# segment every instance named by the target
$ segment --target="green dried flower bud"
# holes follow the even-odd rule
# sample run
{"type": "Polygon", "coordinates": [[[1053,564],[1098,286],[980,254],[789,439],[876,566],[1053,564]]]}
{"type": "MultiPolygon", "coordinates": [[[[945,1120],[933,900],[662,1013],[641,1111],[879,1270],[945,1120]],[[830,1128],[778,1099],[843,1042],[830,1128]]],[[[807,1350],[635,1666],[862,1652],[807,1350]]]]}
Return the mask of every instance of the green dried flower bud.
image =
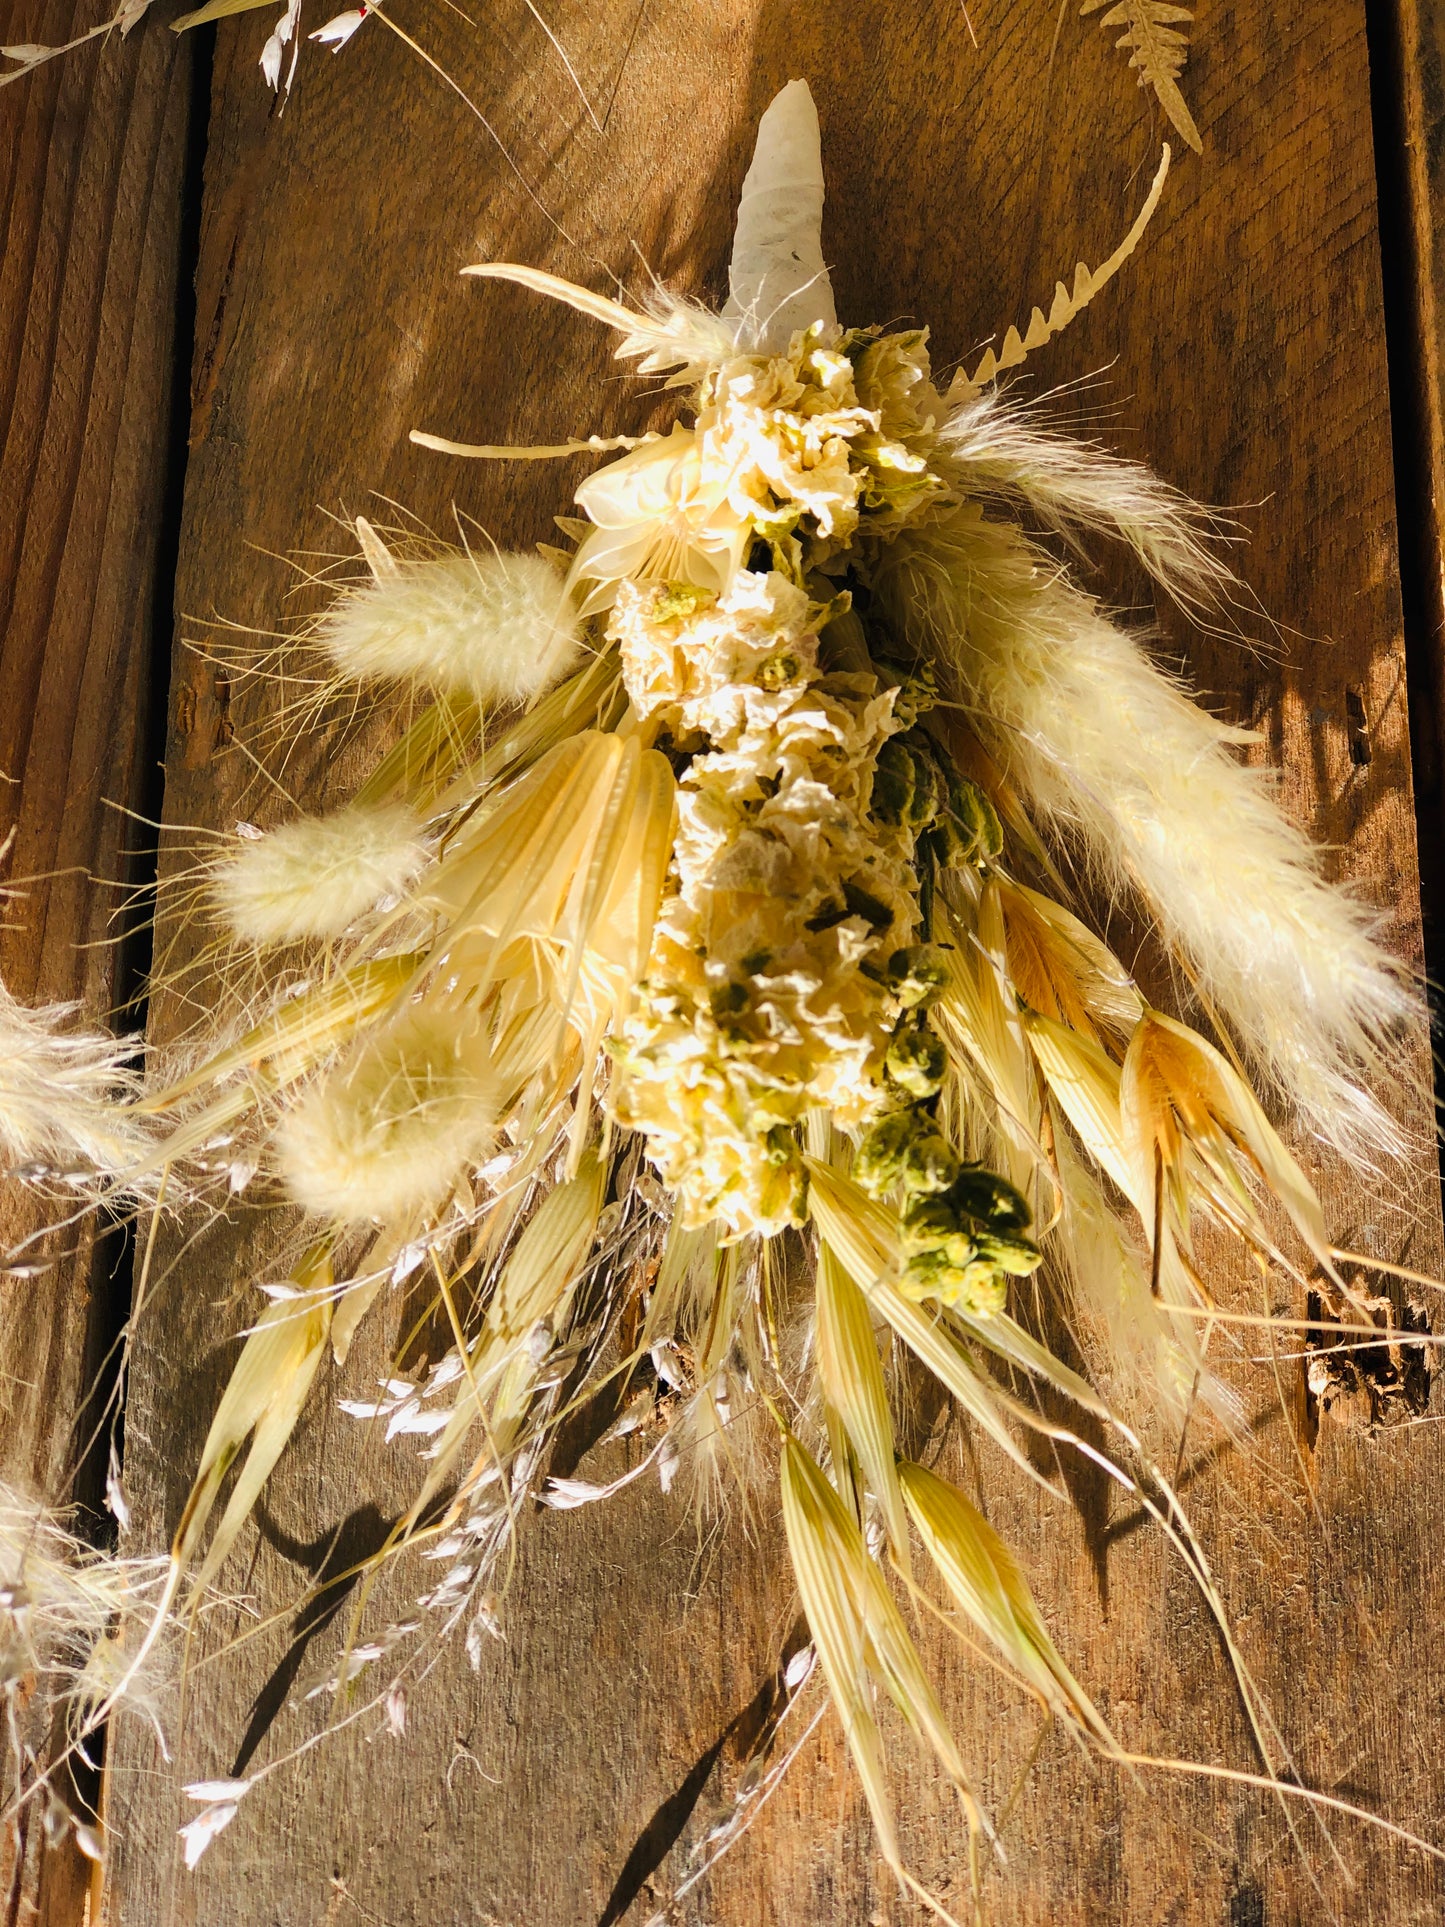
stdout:
{"type": "Polygon", "coordinates": [[[718,1019],[741,1014],[749,1005],[749,993],[747,987],[739,983],[730,981],[716,988],[710,993],[709,1002],[713,1016],[718,1019]]]}
{"type": "Polygon", "coordinates": [[[786,651],[780,651],[770,656],[758,665],[754,673],[754,682],[768,693],[775,693],[797,681],[802,673],[802,661],[796,654],[786,651]]]}
{"type": "Polygon", "coordinates": [[[931,824],[944,806],[947,793],[945,781],[932,756],[917,742],[909,742],[900,737],[891,737],[881,746],[875,767],[872,802],[872,813],[883,822],[920,830],[931,824]]]}
{"type": "Polygon", "coordinates": [[[941,1087],[946,1067],[946,1056],[942,1042],[934,1033],[922,1025],[899,1030],[889,1045],[885,1060],[887,1073],[897,1085],[917,1100],[935,1096],[941,1087]]]}
{"type": "Polygon", "coordinates": [[[972,860],[975,846],[971,838],[966,835],[952,813],[948,812],[940,817],[923,839],[927,849],[941,869],[959,868],[972,860]]]}
{"type": "Polygon", "coordinates": [[[949,969],[944,953],[936,946],[918,945],[895,951],[888,960],[887,973],[890,986],[905,1009],[922,1009],[935,1000],[948,981],[949,969]]]}
{"type": "Polygon", "coordinates": [[[958,1160],[927,1115],[911,1107],[887,1113],[867,1130],[855,1155],[854,1174],[860,1184],[876,1197],[900,1187],[912,1196],[944,1192],[953,1183],[960,1169],[958,1160]]]}
{"type": "Polygon", "coordinates": [[[927,754],[915,753],[916,779],[912,810],[908,819],[910,826],[922,831],[934,823],[946,806],[948,794],[946,780],[934,759],[927,754]]]}
{"type": "Polygon", "coordinates": [[[764,1140],[766,1161],[773,1166],[781,1168],[795,1162],[797,1157],[797,1143],[791,1129],[785,1125],[777,1125],[770,1128],[764,1140]]]}
{"type": "Polygon", "coordinates": [[[910,1194],[928,1194],[946,1192],[956,1179],[960,1163],[946,1141],[915,1111],[915,1133],[905,1150],[900,1177],[901,1184],[910,1194]]]}
{"type": "Polygon", "coordinates": [[[1029,1276],[1042,1263],[1042,1253],[1031,1241],[1019,1235],[1011,1235],[985,1231],[976,1235],[979,1261],[987,1263],[1003,1273],[1019,1276],[1029,1276]]]}
{"type": "Polygon", "coordinates": [[[897,826],[911,819],[917,776],[916,760],[909,749],[896,738],[890,738],[880,747],[874,771],[872,793],[872,814],[882,822],[897,826]]]}
{"type": "Polygon", "coordinates": [[[1008,1289],[1006,1274],[994,1269],[981,1258],[965,1268],[955,1296],[945,1301],[980,1317],[996,1316],[1005,1309],[1008,1289]]]}
{"type": "Polygon", "coordinates": [[[1003,1312],[1007,1301],[1008,1277],[987,1259],[978,1256],[957,1264],[939,1250],[917,1254],[910,1260],[901,1282],[905,1294],[916,1300],[934,1300],[945,1305],[983,1318],[1003,1312]]]}
{"type": "Polygon", "coordinates": [[[911,729],[921,715],[935,708],[938,702],[937,679],[930,664],[906,665],[877,654],[874,660],[881,680],[895,687],[895,696],[893,713],[904,729],[911,729]]]}
{"type": "Polygon", "coordinates": [[[656,591],[652,612],[654,620],[661,622],[688,619],[702,607],[716,599],[712,592],[685,582],[670,582],[656,591]]]}
{"type": "Polygon", "coordinates": [[[853,1174],[861,1186],[872,1195],[878,1196],[892,1189],[901,1182],[906,1152],[917,1130],[917,1121],[911,1110],[898,1110],[880,1117],[865,1133],[855,1155],[853,1174]]]}
{"type": "Polygon", "coordinates": [[[971,1262],[977,1254],[976,1244],[946,1192],[915,1198],[903,1213],[900,1224],[900,1238],[903,1250],[911,1259],[929,1253],[938,1254],[950,1264],[961,1268],[971,1262]]]}
{"type": "Polygon", "coordinates": [[[963,861],[982,862],[999,856],[1003,852],[1004,836],[1000,821],[990,800],[977,785],[967,780],[959,780],[952,788],[950,807],[953,827],[965,846],[963,861]]]}
{"type": "Polygon", "coordinates": [[[1032,1222],[1032,1211],[1022,1194],[1007,1180],[981,1166],[962,1167],[950,1193],[951,1201],[960,1212],[996,1232],[1025,1231],[1032,1222]]]}

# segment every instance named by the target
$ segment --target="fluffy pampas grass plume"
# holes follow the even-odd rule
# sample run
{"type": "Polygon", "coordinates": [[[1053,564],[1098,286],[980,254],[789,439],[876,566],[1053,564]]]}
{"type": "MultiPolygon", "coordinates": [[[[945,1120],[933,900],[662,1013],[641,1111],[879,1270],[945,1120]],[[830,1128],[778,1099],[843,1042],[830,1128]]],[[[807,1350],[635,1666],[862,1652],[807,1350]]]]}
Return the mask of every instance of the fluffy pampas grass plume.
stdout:
{"type": "MultiPolygon", "coordinates": [[[[122,1558],[95,1550],[69,1530],[63,1518],[27,1491],[0,1481],[0,1698],[12,1756],[11,1809],[48,1787],[54,1774],[55,1715],[60,1712],[71,1745],[80,1745],[96,1723],[101,1706],[142,1713],[159,1729],[154,1668],[129,1663],[122,1615],[149,1603],[161,1583],[164,1561],[122,1558]],[[35,1770],[51,1749],[49,1772],[35,1770]]],[[[99,1831],[66,1813],[82,1851],[94,1859],[102,1852],[99,1831]]],[[[53,1799],[43,1811],[48,1832],[64,1809],[53,1799]]]]}
{"type": "Polygon", "coordinates": [[[1373,941],[1365,911],[1323,879],[1315,850],[1274,804],[1265,774],[1239,764],[1231,748],[1251,737],[1211,718],[1021,532],[968,509],[943,524],[903,536],[887,558],[881,586],[899,621],[945,671],[1009,775],[1050,830],[1080,851],[1113,893],[1137,892],[1157,919],[1165,941],[1186,958],[1199,990],[1233,1030],[1249,1057],[1322,1139],[1346,1151],[1399,1147],[1396,1129],[1360,1080],[1379,1071],[1394,1034],[1415,1006],[1402,972],[1373,941]]]}
{"type": "Polygon", "coordinates": [[[1232,570],[1209,540],[1221,532],[1220,519],[1142,465],[1117,456],[1096,443],[1050,432],[1038,410],[1014,403],[1007,390],[990,387],[950,414],[940,434],[939,459],[971,497],[1032,516],[1037,524],[1078,550],[1081,536],[1100,535],[1125,543],[1149,574],[1180,604],[1192,610],[1211,607],[1238,589],[1232,570]]]}
{"type": "Polygon", "coordinates": [[[9,1170],[38,1165],[55,1172],[115,1173],[141,1156],[145,1141],[136,1123],[115,1102],[136,1088],[136,1078],[127,1065],[135,1050],[133,1041],[98,1031],[69,1029],[79,1007],[65,1004],[36,1009],[21,1005],[0,982],[0,1159],[9,1170]]]}

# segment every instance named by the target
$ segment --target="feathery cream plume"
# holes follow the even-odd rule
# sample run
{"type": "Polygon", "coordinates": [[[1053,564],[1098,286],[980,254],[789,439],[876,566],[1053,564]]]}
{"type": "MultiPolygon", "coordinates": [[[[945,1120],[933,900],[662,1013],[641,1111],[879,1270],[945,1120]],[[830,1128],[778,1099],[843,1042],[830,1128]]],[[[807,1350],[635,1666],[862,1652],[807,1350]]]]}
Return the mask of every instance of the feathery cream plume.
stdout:
{"type": "Polygon", "coordinates": [[[1375,944],[1364,910],[1322,879],[1318,855],[1270,799],[1264,773],[1240,765],[1229,750],[1249,735],[1216,722],[1018,531],[965,508],[949,520],[900,538],[884,561],[879,587],[907,633],[938,662],[1038,818],[1085,856],[1111,891],[1139,894],[1212,1006],[1228,1021],[1250,1058],[1326,1142],[1355,1153],[1400,1149],[1399,1134],[1367,1083],[1380,1075],[1395,1036],[1419,1007],[1402,970],[1375,944]]]}
{"type": "Polygon", "coordinates": [[[149,1142],[138,1120],[121,1107],[121,1101],[137,1092],[139,1080],[132,1066],[137,1041],[97,1031],[72,1028],[79,1005],[23,1006],[0,984],[0,1156],[11,1171],[38,1179],[116,1176],[132,1167],[145,1153],[149,1142]]]}
{"type": "Polygon", "coordinates": [[[421,822],[403,803],[353,804],[326,817],[302,817],[253,840],[242,841],[232,854],[214,863],[210,885],[221,913],[238,937],[260,946],[338,937],[381,899],[396,897],[424,866],[427,855],[421,822]]]}
{"type": "Polygon", "coordinates": [[[575,614],[558,572],[540,556],[461,551],[417,559],[392,557],[372,530],[366,548],[374,579],[344,591],[316,627],[315,638],[343,675],[354,679],[415,680],[432,689],[472,696],[486,706],[533,700],[575,666],[580,648],[575,614]]]}

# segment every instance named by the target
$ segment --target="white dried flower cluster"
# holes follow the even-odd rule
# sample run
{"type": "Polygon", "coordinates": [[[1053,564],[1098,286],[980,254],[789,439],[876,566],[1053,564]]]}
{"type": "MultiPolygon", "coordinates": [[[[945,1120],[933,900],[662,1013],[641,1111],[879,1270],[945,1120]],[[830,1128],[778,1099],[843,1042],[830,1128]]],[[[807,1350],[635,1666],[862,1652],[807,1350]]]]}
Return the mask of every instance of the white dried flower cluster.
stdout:
{"type": "Polygon", "coordinates": [[[783,355],[736,356],[706,376],[699,391],[695,427],[675,426],[666,438],[650,440],[585,481],[576,497],[592,524],[571,567],[571,583],[585,586],[584,614],[610,608],[622,580],[683,582],[724,594],[756,538],[770,543],[776,565],[802,585],[807,572],[838,563],[861,536],[890,536],[929,504],[952,498],[949,484],[928,468],[928,453],[944,408],[929,379],[926,330],[890,335],[819,326],[796,335],[783,355]]]}
{"type": "Polygon", "coordinates": [[[844,1130],[861,1128],[887,1103],[882,1064],[901,1009],[887,982],[888,960],[917,936],[919,912],[911,830],[873,814],[874,777],[881,747],[905,726],[876,675],[829,666],[820,631],[849,605],[846,595],[819,602],[831,559],[855,548],[865,524],[886,533],[949,493],[926,465],[934,418],[919,411],[932,395],[923,333],[878,338],[819,327],[795,335],[785,356],[737,356],[703,383],[696,429],[678,429],[592,478],[578,496],[597,526],[580,547],[572,574],[613,610],[609,629],[635,713],[690,758],[680,780],[672,891],[660,916],[640,1002],[617,1045],[616,1115],[640,1131],[690,1225],[719,1219],[731,1234],[774,1232],[805,1216],[803,1163],[796,1130],[810,1108],[824,1107],[844,1130]],[[768,544],[772,569],[744,568],[758,542],[768,544]],[[674,504],[659,518],[654,497],[674,504]]]}
{"type": "Polygon", "coordinates": [[[674,894],[664,902],[638,1012],[626,1024],[615,1104],[620,1120],[647,1133],[649,1150],[692,1224],[720,1217],[730,1230],[771,1232],[802,1217],[802,1168],[794,1129],[810,1107],[825,1106],[844,1129],[865,1123],[883,1102],[882,1062],[899,1009],[884,980],[887,959],[914,937],[918,912],[909,833],[875,824],[869,815],[877,751],[897,729],[893,694],[868,675],[824,672],[818,662],[820,609],[779,573],[742,572],[721,601],[696,591],[624,584],[613,618],[628,687],[637,710],[684,743],[704,740],[679,783],[674,894]]]}

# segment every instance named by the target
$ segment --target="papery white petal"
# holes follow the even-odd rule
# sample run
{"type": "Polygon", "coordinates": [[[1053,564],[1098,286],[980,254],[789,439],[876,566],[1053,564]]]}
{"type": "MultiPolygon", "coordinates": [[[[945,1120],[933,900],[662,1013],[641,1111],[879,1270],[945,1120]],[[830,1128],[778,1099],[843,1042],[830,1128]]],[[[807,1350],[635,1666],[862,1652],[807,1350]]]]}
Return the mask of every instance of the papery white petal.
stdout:
{"type": "Polygon", "coordinates": [[[358,29],[366,17],[366,10],[353,10],[338,15],[310,34],[309,39],[332,46],[335,52],[349,40],[358,29]]]}
{"type": "Polygon", "coordinates": [[[234,1817],[238,1809],[236,1803],[224,1803],[209,1807],[194,1820],[179,1830],[179,1836],[184,1842],[184,1858],[187,1869],[194,1869],[212,1842],[234,1817]]]}
{"type": "Polygon", "coordinates": [[[739,345],[755,353],[784,351],[793,333],[817,323],[836,326],[834,299],[821,249],[821,225],[824,196],[820,132],[816,108],[806,83],[795,79],[781,90],[760,119],[753,159],[743,184],[729,275],[730,293],[723,317],[737,321],[739,345]]]}
{"type": "Polygon", "coordinates": [[[253,1781],[248,1778],[227,1778],[195,1782],[186,1785],[183,1790],[187,1797],[194,1801],[204,1803],[236,1803],[249,1791],[253,1781]]]}

